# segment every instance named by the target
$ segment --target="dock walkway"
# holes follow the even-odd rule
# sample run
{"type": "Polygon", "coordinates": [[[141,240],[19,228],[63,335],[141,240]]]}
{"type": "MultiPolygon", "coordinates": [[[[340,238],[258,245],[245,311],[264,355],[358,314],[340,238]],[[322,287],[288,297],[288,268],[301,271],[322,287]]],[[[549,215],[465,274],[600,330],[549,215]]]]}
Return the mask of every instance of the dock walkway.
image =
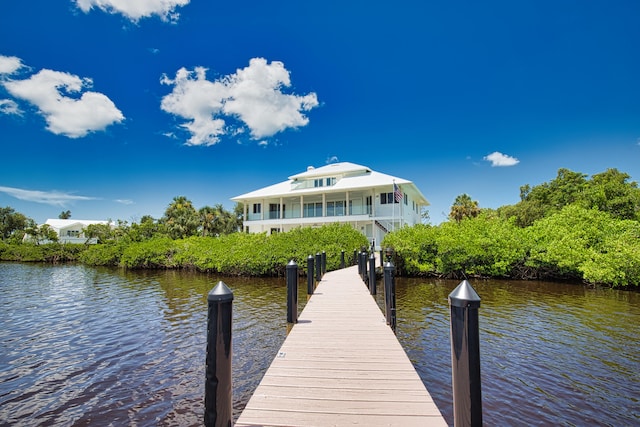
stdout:
{"type": "Polygon", "coordinates": [[[258,426],[338,426],[347,425],[380,426],[447,426],[445,421],[383,315],[354,266],[348,268],[326,273],[310,299],[235,425],[239,427],[258,426]]]}

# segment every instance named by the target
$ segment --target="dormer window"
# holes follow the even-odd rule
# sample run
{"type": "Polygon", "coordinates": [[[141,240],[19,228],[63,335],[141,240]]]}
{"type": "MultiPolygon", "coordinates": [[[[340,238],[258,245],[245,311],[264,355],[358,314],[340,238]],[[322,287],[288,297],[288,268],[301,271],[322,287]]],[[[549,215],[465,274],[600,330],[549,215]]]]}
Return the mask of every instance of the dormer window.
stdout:
{"type": "Polygon", "coordinates": [[[336,177],[331,177],[329,178],[319,178],[314,180],[314,187],[318,187],[331,186],[335,185],[336,181],[336,177]]]}

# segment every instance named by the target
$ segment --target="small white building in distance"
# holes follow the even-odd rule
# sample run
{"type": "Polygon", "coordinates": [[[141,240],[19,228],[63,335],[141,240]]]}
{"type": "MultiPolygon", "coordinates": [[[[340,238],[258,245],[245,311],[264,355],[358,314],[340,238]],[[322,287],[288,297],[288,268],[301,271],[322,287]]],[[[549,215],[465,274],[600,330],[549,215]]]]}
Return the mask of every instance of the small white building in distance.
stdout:
{"type": "Polygon", "coordinates": [[[245,232],[255,233],[266,232],[270,234],[276,232],[286,232],[296,227],[305,226],[317,227],[331,223],[348,223],[378,245],[387,233],[402,226],[421,223],[422,208],[430,204],[418,188],[411,181],[374,171],[368,167],[346,162],[330,164],[319,168],[310,167],[304,172],[290,176],[288,180],[231,198],[244,206],[244,220],[243,224],[245,232]]]}
{"type": "MultiPolygon", "coordinates": [[[[45,223],[51,227],[58,235],[59,243],[86,243],[88,239],[84,236],[83,229],[89,225],[96,224],[110,224],[110,221],[88,220],[64,219],[47,219],[45,223]]],[[[87,243],[96,243],[96,239],[92,239],[87,243]]]]}

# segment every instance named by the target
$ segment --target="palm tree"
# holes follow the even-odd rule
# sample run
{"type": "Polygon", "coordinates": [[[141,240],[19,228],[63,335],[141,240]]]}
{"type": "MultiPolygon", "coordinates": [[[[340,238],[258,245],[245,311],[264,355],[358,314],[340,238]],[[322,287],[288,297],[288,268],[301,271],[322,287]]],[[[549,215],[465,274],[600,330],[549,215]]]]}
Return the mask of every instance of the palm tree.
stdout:
{"type": "Polygon", "coordinates": [[[176,196],[166,210],[162,221],[167,227],[170,237],[174,239],[178,239],[196,235],[200,224],[199,216],[191,201],[184,196],[176,196]]]}
{"type": "Polygon", "coordinates": [[[218,214],[216,209],[212,207],[208,206],[203,206],[198,212],[202,232],[202,236],[211,236],[215,234],[217,216],[218,214]]]}
{"type": "Polygon", "coordinates": [[[451,208],[450,212],[449,217],[459,223],[462,219],[475,217],[479,214],[481,210],[478,205],[477,201],[472,200],[470,196],[466,194],[462,194],[457,196],[451,208]]]}

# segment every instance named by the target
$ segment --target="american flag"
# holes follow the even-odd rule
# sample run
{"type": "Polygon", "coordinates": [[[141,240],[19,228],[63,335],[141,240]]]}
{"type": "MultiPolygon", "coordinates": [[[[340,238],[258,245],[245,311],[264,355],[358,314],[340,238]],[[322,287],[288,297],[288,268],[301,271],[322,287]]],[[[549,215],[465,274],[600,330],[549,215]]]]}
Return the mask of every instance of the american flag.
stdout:
{"type": "Polygon", "coordinates": [[[395,201],[399,203],[401,202],[403,198],[403,194],[399,187],[394,182],[393,186],[394,190],[394,197],[395,201]]]}

